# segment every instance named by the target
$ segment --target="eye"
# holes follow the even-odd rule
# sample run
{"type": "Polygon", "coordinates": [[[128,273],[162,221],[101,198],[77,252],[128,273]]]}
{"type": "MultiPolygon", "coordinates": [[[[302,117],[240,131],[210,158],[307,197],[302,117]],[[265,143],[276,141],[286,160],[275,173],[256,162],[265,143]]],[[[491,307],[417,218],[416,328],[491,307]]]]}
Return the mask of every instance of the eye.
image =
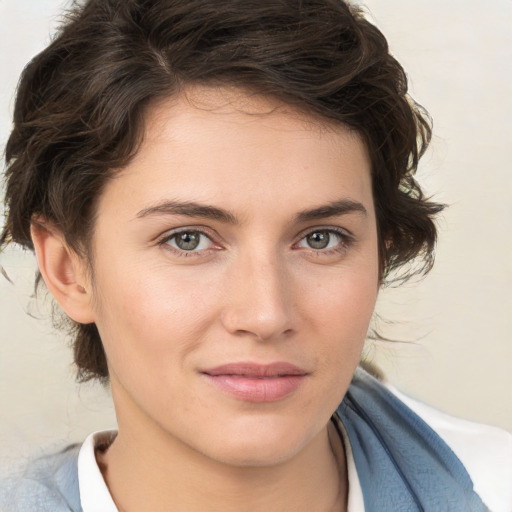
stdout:
{"type": "Polygon", "coordinates": [[[165,243],[174,249],[181,251],[188,251],[188,252],[205,250],[211,248],[213,244],[212,240],[206,235],[200,231],[187,230],[175,233],[165,239],[162,243],[165,243]]]}
{"type": "Polygon", "coordinates": [[[317,230],[309,233],[300,240],[298,244],[298,247],[314,249],[315,250],[321,250],[332,249],[337,247],[344,242],[344,237],[342,234],[332,230],[322,229],[324,230],[317,230]]]}

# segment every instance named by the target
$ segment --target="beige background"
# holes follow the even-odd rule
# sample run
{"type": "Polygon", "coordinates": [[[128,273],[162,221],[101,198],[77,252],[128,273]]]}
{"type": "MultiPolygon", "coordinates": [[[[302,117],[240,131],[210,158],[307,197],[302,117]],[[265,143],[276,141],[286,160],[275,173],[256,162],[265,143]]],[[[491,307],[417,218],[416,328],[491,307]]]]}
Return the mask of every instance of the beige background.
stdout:
{"type": "MultiPolygon", "coordinates": [[[[369,344],[367,354],[384,368],[389,378],[403,390],[453,414],[500,426],[512,431],[512,172],[511,159],[512,1],[506,0],[367,0],[372,17],[387,36],[393,52],[404,65],[410,77],[413,96],[428,108],[435,120],[435,138],[419,174],[429,194],[451,205],[440,221],[441,236],[436,267],[427,279],[398,290],[383,290],[377,311],[390,322],[380,322],[387,334],[410,342],[369,344]]],[[[46,318],[48,307],[30,299],[35,265],[33,257],[11,249],[0,256],[0,263],[15,282],[14,286],[0,277],[0,456],[4,463],[73,440],[80,440],[90,431],[115,425],[108,392],[95,385],[75,385],[67,341],[53,331],[49,322],[26,315],[46,318]]],[[[63,0],[0,0],[0,142],[3,148],[9,130],[15,84],[25,62],[48,42],[63,0]]]]}

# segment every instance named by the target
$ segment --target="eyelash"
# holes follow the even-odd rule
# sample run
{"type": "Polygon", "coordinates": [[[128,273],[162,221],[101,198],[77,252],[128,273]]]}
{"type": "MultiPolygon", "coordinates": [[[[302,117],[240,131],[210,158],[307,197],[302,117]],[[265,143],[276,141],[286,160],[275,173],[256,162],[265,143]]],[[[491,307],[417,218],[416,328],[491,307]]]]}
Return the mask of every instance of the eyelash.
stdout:
{"type": "MultiPolygon", "coordinates": [[[[179,257],[199,257],[221,249],[221,246],[214,241],[213,236],[204,229],[194,228],[188,228],[179,230],[163,236],[157,243],[159,246],[163,246],[175,255],[179,257]],[[169,242],[182,234],[197,234],[202,237],[206,237],[213,246],[200,250],[186,250],[170,246],[169,242]]],[[[341,228],[325,227],[316,227],[303,233],[297,242],[293,244],[295,249],[299,250],[303,249],[308,250],[317,256],[323,256],[330,255],[342,252],[348,249],[350,245],[354,242],[354,237],[341,228]],[[340,242],[334,247],[327,249],[302,248],[296,246],[307,237],[316,233],[322,233],[333,234],[340,238],[340,242]]]]}

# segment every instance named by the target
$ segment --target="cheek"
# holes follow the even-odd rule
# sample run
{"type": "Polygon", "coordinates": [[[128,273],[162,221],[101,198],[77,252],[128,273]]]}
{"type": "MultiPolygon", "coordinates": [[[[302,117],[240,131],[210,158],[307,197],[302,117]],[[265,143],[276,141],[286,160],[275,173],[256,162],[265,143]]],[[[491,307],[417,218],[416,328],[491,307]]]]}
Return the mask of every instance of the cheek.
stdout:
{"type": "Polygon", "coordinates": [[[304,300],[303,304],[305,321],[316,331],[319,338],[317,353],[322,360],[326,370],[331,374],[335,374],[343,369],[345,373],[358,364],[361,352],[367,335],[369,324],[373,314],[378,292],[378,270],[376,266],[366,269],[343,269],[338,273],[333,273],[330,279],[309,283],[309,292],[302,293],[304,300]]]}
{"type": "Polygon", "coordinates": [[[120,355],[124,363],[128,362],[130,353],[138,360],[138,365],[163,364],[166,357],[165,365],[169,365],[168,358],[182,352],[191,352],[200,342],[202,334],[212,320],[212,315],[215,315],[214,305],[218,303],[216,290],[220,289],[210,282],[190,273],[185,276],[175,273],[171,274],[166,266],[154,266],[146,265],[143,269],[115,263],[110,272],[108,268],[98,277],[103,286],[98,291],[97,324],[111,362],[115,364],[115,357],[120,355]],[[122,273],[117,269],[124,269],[122,273]]]}
{"type": "Polygon", "coordinates": [[[323,325],[325,329],[338,330],[341,336],[360,333],[362,328],[364,336],[373,312],[378,292],[378,272],[376,264],[375,268],[363,269],[342,269],[333,273],[327,278],[315,280],[314,275],[310,275],[303,291],[304,301],[311,314],[310,321],[318,325],[323,325]]]}

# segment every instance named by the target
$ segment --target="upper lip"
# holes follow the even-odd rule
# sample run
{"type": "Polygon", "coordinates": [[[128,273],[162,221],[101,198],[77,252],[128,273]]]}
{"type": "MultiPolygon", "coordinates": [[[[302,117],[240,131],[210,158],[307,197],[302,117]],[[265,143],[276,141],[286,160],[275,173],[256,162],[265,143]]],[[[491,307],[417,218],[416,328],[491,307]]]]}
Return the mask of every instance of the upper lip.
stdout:
{"type": "Polygon", "coordinates": [[[251,378],[266,378],[292,376],[303,376],[308,374],[307,371],[293,364],[285,362],[276,362],[268,364],[263,364],[248,362],[239,362],[221,365],[201,372],[211,376],[219,376],[223,375],[230,376],[241,376],[251,378]]]}

